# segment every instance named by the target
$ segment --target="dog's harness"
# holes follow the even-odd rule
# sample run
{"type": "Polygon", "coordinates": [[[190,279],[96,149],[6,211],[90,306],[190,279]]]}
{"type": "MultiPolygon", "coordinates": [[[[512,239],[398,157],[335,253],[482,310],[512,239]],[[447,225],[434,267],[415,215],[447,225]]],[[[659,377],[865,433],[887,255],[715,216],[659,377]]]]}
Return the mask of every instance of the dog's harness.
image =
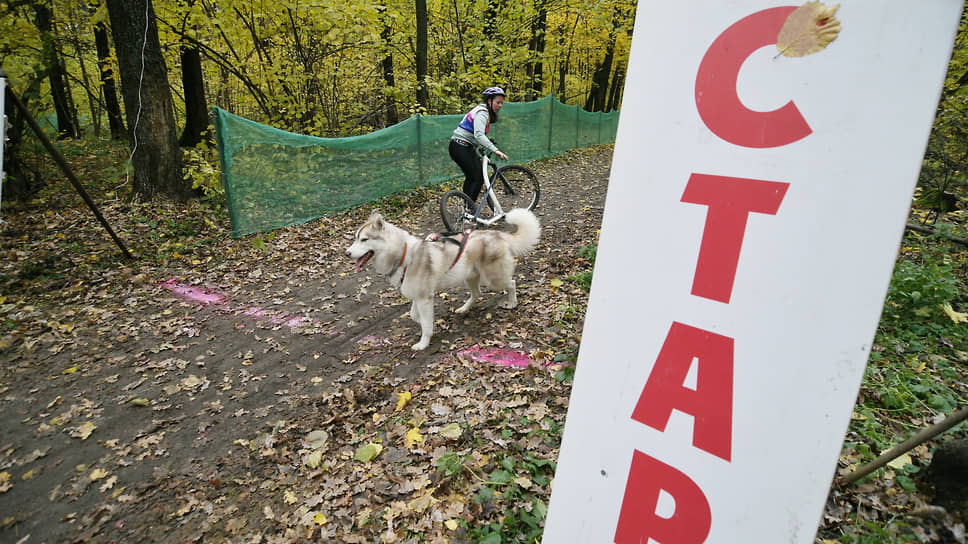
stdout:
{"type": "MultiPolygon", "coordinates": [[[[404,246],[404,250],[400,260],[391,270],[387,276],[391,276],[403,265],[407,252],[407,243],[405,242],[404,246]]],[[[405,276],[407,268],[404,266],[402,270],[400,281],[400,285],[402,286],[405,276]]]]}
{"type": "Polygon", "coordinates": [[[446,236],[442,238],[436,233],[431,234],[426,237],[426,241],[439,241],[441,240],[455,244],[459,246],[458,252],[454,260],[448,270],[453,268],[459,260],[465,250],[467,241],[472,231],[468,229],[464,231],[461,241],[446,236]]]}

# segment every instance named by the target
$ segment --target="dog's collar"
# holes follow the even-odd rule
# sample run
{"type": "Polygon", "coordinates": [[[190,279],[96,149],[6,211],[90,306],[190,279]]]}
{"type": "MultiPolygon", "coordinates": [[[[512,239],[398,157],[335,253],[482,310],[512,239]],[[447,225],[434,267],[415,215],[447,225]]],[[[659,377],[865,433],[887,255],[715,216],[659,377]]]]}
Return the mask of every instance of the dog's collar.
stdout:
{"type": "MultiPolygon", "coordinates": [[[[391,270],[387,276],[391,276],[403,265],[407,252],[407,243],[405,242],[404,246],[404,250],[400,260],[391,270]]],[[[405,275],[407,267],[403,267],[400,282],[402,286],[405,275]]]]}

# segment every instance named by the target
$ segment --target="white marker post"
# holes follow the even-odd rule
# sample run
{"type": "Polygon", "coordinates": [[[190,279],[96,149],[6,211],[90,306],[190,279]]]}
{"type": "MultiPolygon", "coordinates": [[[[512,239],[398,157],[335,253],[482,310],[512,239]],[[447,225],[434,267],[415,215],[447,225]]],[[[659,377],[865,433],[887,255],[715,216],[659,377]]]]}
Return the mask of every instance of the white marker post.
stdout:
{"type": "Polygon", "coordinates": [[[641,0],[639,6],[590,301],[543,543],[812,543],[834,471],[880,315],[958,25],[963,0],[845,0],[836,15],[843,26],[838,37],[823,50],[796,59],[777,54],[778,31],[797,6],[751,0],[670,2],[641,0]]]}
{"type": "MultiPolygon", "coordinates": [[[[7,80],[5,72],[0,66],[0,203],[2,203],[2,189],[6,174],[3,168],[3,164],[4,150],[7,142],[8,120],[5,108],[5,89],[7,85],[7,80]]],[[[3,219],[0,219],[1,224],[3,219]]]]}

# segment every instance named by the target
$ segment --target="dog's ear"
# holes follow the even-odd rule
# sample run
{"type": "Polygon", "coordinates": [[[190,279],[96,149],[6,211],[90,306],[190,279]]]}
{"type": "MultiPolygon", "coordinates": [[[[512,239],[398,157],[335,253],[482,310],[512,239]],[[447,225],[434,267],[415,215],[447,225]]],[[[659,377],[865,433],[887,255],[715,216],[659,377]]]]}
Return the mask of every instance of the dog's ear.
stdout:
{"type": "Polygon", "coordinates": [[[377,230],[382,230],[384,227],[384,222],[382,217],[380,213],[374,210],[369,218],[369,220],[377,230]]]}

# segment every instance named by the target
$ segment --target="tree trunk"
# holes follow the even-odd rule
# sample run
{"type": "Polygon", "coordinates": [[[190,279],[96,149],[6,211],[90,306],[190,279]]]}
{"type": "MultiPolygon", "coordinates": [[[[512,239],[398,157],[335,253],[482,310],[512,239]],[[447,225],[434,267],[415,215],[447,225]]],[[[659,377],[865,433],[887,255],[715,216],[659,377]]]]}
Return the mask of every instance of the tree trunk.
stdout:
{"type": "MultiPolygon", "coordinates": [[[[575,40],[574,38],[580,18],[576,16],[575,23],[572,28],[570,39],[568,41],[569,44],[565,60],[559,63],[558,98],[563,102],[567,100],[566,93],[566,77],[570,67],[570,63],[573,46],[575,40]]],[[[562,30],[559,39],[564,39],[564,31],[562,30]]]]}
{"type": "Polygon", "coordinates": [[[395,81],[391,42],[392,34],[391,19],[386,15],[386,6],[379,6],[377,10],[381,13],[382,23],[381,40],[385,53],[381,61],[381,66],[386,88],[384,93],[385,101],[384,107],[386,124],[388,126],[398,124],[399,118],[396,109],[394,100],[388,91],[391,91],[395,86],[395,81]]]}
{"type": "MultiPolygon", "coordinates": [[[[2,167],[6,175],[2,185],[3,199],[17,200],[22,201],[27,199],[40,187],[36,187],[31,182],[29,173],[24,167],[20,154],[21,144],[25,127],[25,122],[22,114],[14,105],[11,88],[8,84],[4,89],[5,95],[5,104],[8,127],[5,133],[9,139],[4,145],[3,162],[2,167]]],[[[26,96],[22,101],[26,104],[26,96]]]]}
{"type": "Polygon", "coordinates": [[[112,139],[119,140],[125,138],[125,127],[121,115],[112,65],[109,39],[105,23],[102,19],[96,23],[94,27],[95,39],[102,91],[112,139]]]}
{"type": "Polygon", "coordinates": [[[56,47],[53,34],[53,15],[50,7],[41,2],[35,2],[34,7],[36,18],[36,25],[42,36],[44,61],[46,65],[58,124],[58,138],[77,138],[80,134],[76,113],[73,109],[69,88],[66,77],[66,71],[56,47]]]}
{"type": "Polygon", "coordinates": [[[624,83],[625,73],[624,68],[620,67],[616,69],[615,74],[612,79],[611,88],[605,111],[612,111],[620,108],[622,94],[624,83]]]}
{"type": "MultiPolygon", "coordinates": [[[[179,142],[181,147],[194,147],[205,139],[208,128],[208,108],[205,93],[204,78],[201,63],[201,56],[198,48],[193,41],[182,39],[180,56],[186,115],[186,123],[179,142]]],[[[186,23],[195,0],[187,0],[186,23]]],[[[191,29],[182,28],[182,37],[191,29]]]]}
{"type": "Polygon", "coordinates": [[[543,67],[542,56],[544,52],[546,43],[547,11],[545,0],[537,0],[536,5],[538,12],[536,18],[532,21],[531,30],[531,38],[529,42],[529,60],[527,64],[527,72],[529,84],[526,96],[527,101],[535,100],[543,95],[543,67]]]}
{"type": "Polygon", "coordinates": [[[592,80],[592,85],[584,108],[589,111],[601,111],[605,108],[608,89],[609,76],[611,72],[611,66],[613,61],[616,39],[614,32],[610,33],[605,56],[594,72],[592,80]]]}
{"type": "Polygon", "coordinates": [[[182,199],[191,196],[191,184],[183,177],[181,152],[177,142],[177,134],[166,67],[159,42],[154,12],[149,0],[107,0],[114,41],[119,65],[128,126],[132,134],[133,150],[132,160],[134,167],[133,188],[137,198],[148,200],[161,195],[182,199]]]}
{"type": "Polygon", "coordinates": [[[417,83],[416,100],[418,104],[429,111],[429,92],[426,79],[427,75],[428,53],[428,16],[426,0],[416,0],[415,3],[417,36],[416,37],[416,73],[417,83]]]}
{"type": "Polygon", "coordinates": [[[483,28],[485,36],[488,39],[493,40],[497,38],[498,30],[498,18],[500,6],[500,0],[487,0],[487,6],[485,10],[483,28]]]}
{"type": "Polygon", "coordinates": [[[100,106],[94,85],[92,83],[87,71],[85,59],[85,49],[82,45],[78,32],[80,25],[77,19],[77,12],[72,4],[68,9],[70,14],[70,27],[68,31],[76,56],[81,73],[84,91],[87,95],[94,136],[100,138],[100,106]]]}
{"type": "Polygon", "coordinates": [[[208,108],[205,95],[204,81],[199,50],[196,46],[183,44],[181,52],[181,60],[182,80],[184,91],[186,114],[186,123],[179,142],[181,147],[193,147],[203,141],[208,128],[208,108]]]}

